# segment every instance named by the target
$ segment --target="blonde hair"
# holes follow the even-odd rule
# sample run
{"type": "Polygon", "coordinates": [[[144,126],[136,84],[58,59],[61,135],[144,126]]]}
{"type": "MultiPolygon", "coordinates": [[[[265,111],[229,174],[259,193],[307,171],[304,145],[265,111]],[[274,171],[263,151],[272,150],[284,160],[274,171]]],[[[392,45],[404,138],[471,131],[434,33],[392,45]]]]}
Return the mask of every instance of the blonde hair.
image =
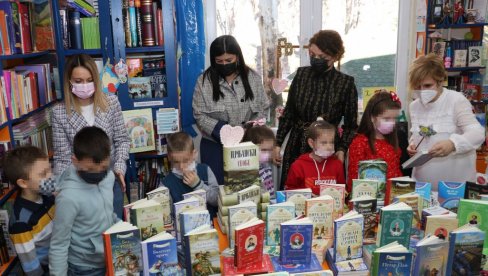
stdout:
{"type": "Polygon", "coordinates": [[[63,81],[64,91],[64,100],[67,114],[70,116],[72,107],[76,112],[81,114],[81,110],[78,98],[71,92],[71,84],[70,82],[73,70],[77,67],[82,67],[88,70],[92,77],[95,87],[95,92],[93,96],[94,102],[94,112],[96,112],[98,108],[103,112],[107,111],[108,107],[108,101],[106,95],[102,92],[101,85],[101,81],[99,77],[99,73],[96,65],[93,59],[89,56],[85,54],[81,54],[77,55],[74,55],[68,58],[66,62],[63,81]]]}
{"type": "Polygon", "coordinates": [[[421,56],[414,61],[410,67],[409,74],[409,85],[411,90],[415,90],[413,89],[420,84],[420,82],[430,77],[439,83],[443,82],[447,77],[447,73],[444,67],[443,60],[434,54],[432,53],[425,56],[421,56]]]}

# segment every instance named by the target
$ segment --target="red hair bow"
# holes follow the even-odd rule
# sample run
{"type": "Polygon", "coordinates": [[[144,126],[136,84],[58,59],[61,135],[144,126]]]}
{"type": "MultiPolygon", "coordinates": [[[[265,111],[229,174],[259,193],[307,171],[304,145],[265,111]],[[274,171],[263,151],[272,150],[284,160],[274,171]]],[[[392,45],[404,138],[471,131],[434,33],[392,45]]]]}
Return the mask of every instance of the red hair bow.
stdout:
{"type": "Polygon", "coordinates": [[[390,91],[390,94],[392,101],[397,102],[400,104],[401,107],[401,103],[400,99],[396,93],[392,91],[390,91]]]}

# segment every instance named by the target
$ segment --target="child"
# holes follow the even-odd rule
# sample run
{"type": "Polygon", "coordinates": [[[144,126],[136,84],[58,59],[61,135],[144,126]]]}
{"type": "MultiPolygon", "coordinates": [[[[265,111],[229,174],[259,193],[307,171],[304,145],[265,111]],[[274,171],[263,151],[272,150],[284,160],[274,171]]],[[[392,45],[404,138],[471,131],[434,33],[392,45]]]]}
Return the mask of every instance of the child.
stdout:
{"type": "Polygon", "coordinates": [[[51,167],[47,155],[38,148],[31,146],[23,146],[15,149],[7,153],[3,166],[7,179],[19,189],[19,195],[15,200],[13,208],[13,213],[10,222],[9,232],[23,269],[26,275],[48,275],[48,256],[49,246],[53,225],[52,221],[54,216],[54,199],[52,194],[46,195],[40,195],[42,183],[47,183],[51,176],[51,167]]]}
{"type": "Polygon", "coordinates": [[[395,177],[402,176],[400,165],[401,151],[398,145],[398,141],[396,125],[396,118],[400,115],[401,104],[397,95],[392,92],[379,92],[374,95],[367,104],[365,111],[363,115],[356,135],[349,148],[348,178],[347,185],[347,190],[350,194],[352,187],[352,179],[358,179],[358,169],[359,161],[377,159],[382,159],[388,164],[386,177],[387,179],[395,177]]]}
{"type": "Polygon", "coordinates": [[[255,144],[259,146],[260,152],[259,157],[260,165],[259,170],[259,174],[261,179],[262,187],[262,191],[266,191],[270,193],[271,198],[274,198],[275,189],[273,180],[272,175],[272,168],[270,164],[275,144],[275,135],[271,129],[263,125],[247,125],[245,133],[242,142],[250,141],[255,144]]]}
{"type": "Polygon", "coordinates": [[[115,177],[110,167],[110,157],[111,147],[109,138],[103,130],[97,127],[84,127],[74,137],[72,163],[61,175],[59,180],[60,186],[59,193],[56,198],[56,213],[49,257],[49,267],[51,275],[105,275],[105,263],[102,233],[118,221],[113,211],[113,188],[115,177]]]}
{"type": "Polygon", "coordinates": [[[168,157],[171,164],[172,170],[163,180],[163,185],[169,189],[173,203],[183,200],[183,194],[191,192],[195,190],[202,189],[206,191],[207,207],[212,217],[216,214],[219,188],[216,178],[210,167],[204,164],[196,164],[197,152],[195,148],[191,137],[187,134],[183,132],[179,132],[170,135],[167,139],[168,157]]]}
{"type": "Polygon", "coordinates": [[[314,195],[320,195],[320,184],[326,184],[345,183],[344,171],[342,162],[335,157],[334,142],[336,131],[334,126],[324,120],[320,119],[311,124],[306,131],[306,142],[313,152],[303,154],[295,161],[291,165],[285,184],[285,190],[305,188],[311,188],[314,195]]]}

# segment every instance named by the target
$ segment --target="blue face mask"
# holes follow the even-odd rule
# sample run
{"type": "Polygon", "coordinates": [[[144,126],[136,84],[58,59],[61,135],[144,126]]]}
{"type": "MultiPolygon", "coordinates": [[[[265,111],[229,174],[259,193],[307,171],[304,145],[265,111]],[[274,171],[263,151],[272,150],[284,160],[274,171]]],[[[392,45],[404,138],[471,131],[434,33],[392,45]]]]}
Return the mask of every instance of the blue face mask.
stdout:
{"type": "Polygon", "coordinates": [[[101,172],[97,172],[97,173],[78,170],[78,175],[86,182],[90,184],[97,184],[103,180],[107,175],[108,174],[108,170],[105,170],[101,172]]]}

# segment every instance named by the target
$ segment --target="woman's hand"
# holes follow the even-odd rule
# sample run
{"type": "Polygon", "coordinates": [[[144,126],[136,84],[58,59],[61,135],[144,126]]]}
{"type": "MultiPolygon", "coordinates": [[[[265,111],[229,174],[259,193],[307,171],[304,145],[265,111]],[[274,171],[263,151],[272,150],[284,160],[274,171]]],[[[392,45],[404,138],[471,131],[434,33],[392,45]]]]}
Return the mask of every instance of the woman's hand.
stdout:
{"type": "Polygon", "coordinates": [[[273,151],[273,155],[272,160],[274,165],[275,164],[277,166],[281,166],[282,160],[281,152],[281,148],[282,147],[276,146],[273,151]]]}
{"type": "Polygon", "coordinates": [[[125,177],[124,173],[123,173],[119,171],[114,171],[116,177],[119,182],[123,193],[125,194],[126,190],[125,177]]]}
{"type": "Polygon", "coordinates": [[[434,157],[443,157],[448,155],[454,151],[455,151],[455,147],[454,143],[450,140],[443,140],[434,144],[429,151],[430,154],[434,157]]]}
{"type": "Polygon", "coordinates": [[[407,151],[410,157],[416,154],[417,153],[416,146],[417,145],[411,144],[407,147],[407,151]]]}
{"type": "Polygon", "coordinates": [[[344,162],[345,155],[344,151],[340,150],[342,151],[337,151],[335,154],[337,159],[339,159],[343,164],[344,162]]]}

